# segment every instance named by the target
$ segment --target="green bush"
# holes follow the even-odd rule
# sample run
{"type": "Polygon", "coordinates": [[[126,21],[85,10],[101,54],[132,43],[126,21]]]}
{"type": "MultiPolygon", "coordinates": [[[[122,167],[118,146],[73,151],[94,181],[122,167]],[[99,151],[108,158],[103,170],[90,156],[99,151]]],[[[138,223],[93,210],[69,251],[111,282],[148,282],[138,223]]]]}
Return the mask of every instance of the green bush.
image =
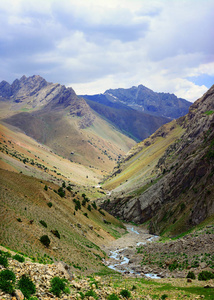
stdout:
{"type": "Polygon", "coordinates": [[[92,205],[95,210],[97,210],[97,206],[94,200],[92,204],[92,205]]]}
{"type": "Polygon", "coordinates": [[[60,297],[61,293],[63,292],[67,293],[68,291],[66,285],[67,281],[66,279],[62,279],[59,277],[54,277],[51,281],[51,287],[50,292],[51,292],[58,297],[60,297]]]}
{"type": "Polygon", "coordinates": [[[2,278],[6,280],[11,281],[14,283],[15,283],[16,279],[16,277],[13,271],[7,269],[0,272],[0,279],[2,279],[2,278]]]}
{"type": "Polygon", "coordinates": [[[56,237],[60,239],[60,235],[58,231],[59,230],[51,230],[51,233],[55,235],[56,237]]]}
{"type": "Polygon", "coordinates": [[[121,290],[120,295],[125,298],[130,298],[131,297],[131,293],[126,289],[122,289],[124,290],[121,290]]]}
{"type": "Polygon", "coordinates": [[[30,278],[26,275],[22,275],[21,279],[18,282],[18,287],[26,298],[29,299],[33,293],[34,294],[36,292],[36,288],[35,285],[30,278]]]}
{"type": "Polygon", "coordinates": [[[41,220],[39,221],[41,225],[43,225],[46,229],[47,227],[47,223],[43,220],[41,220]]]}
{"type": "Polygon", "coordinates": [[[88,290],[85,294],[86,297],[90,297],[91,295],[94,299],[98,299],[98,297],[96,293],[94,293],[96,292],[92,290],[88,290]]]}
{"type": "Polygon", "coordinates": [[[63,198],[64,196],[65,198],[65,190],[64,192],[63,187],[60,187],[58,190],[58,195],[63,198]]]}
{"type": "Polygon", "coordinates": [[[70,193],[72,189],[71,190],[71,186],[67,186],[66,188],[70,193]]]}
{"type": "Polygon", "coordinates": [[[44,190],[47,191],[48,189],[47,185],[45,185],[44,190]]]}
{"type": "Polygon", "coordinates": [[[6,252],[2,250],[0,250],[0,256],[3,255],[1,256],[7,257],[7,258],[12,256],[10,252],[6,252]]]}
{"type": "Polygon", "coordinates": [[[14,286],[16,279],[16,277],[13,271],[9,270],[4,270],[0,272],[0,288],[3,292],[7,293],[12,294],[14,290],[14,286]]]}
{"type": "Polygon", "coordinates": [[[204,271],[200,272],[198,276],[198,280],[203,281],[209,280],[210,279],[214,279],[214,273],[207,271],[204,271]]]}
{"type": "Polygon", "coordinates": [[[80,201],[74,198],[73,201],[76,205],[75,204],[75,209],[77,212],[79,208],[79,211],[81,209],[81,205],[80,201]]]}
{"type": "Polygon", "coordinates": [[[7,257],[1,254],[0,257],[0,265],[4,266],[5,268],[8,267],[8,261],[7,257]]]}
{"type": "Polygon", "coordinates": [[[24,262],[25,260],[26,259],[22,256],[18,254],[17,254],[13,256],[13,260],[14,259],[20,262],[24,262]]]}
{"type": "Polygon", "coordinates": [[[189,271],[186,277],[186,278],[195,279],[196,278],[194,272],[190,271],[189,271]]]}
{"type": "Polygon", "coordinates": [[[179,266],[178,262],[176,261],[175,261],[167,267],[170,269],[168,270],[172,271],[178,268],[179,266]]]}
{"type": "Polygon", "coordinates": [[[51,203],[53,202],[48,202],[47,205],[51,208],[53,204],[51,203]]]}
{"type": "Polygon", "coordinates": [[[166,294],[165,294],[161,296],[161,299],[164,300],[168,297],[166,294]]]}
{"type": "Polygon", "coordinates": [[[47,248],[50,244],[50,240],[48,236],[47,235],[43,235],[40,239],[40,242],[46,246],[47,248]]]}
{"type": "Polygon", "coordinates": [[[109,295],[107,299],[110,300],[119,300],[118,296],[116,294],[112,294],[110,295],[109,295]]]}

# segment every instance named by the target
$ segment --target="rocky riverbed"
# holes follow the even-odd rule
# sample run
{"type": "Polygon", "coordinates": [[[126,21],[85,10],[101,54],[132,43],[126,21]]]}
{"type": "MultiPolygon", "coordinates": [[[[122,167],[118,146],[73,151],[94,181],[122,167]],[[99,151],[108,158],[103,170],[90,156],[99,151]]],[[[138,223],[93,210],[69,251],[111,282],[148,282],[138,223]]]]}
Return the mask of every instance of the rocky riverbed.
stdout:
{"type": "Polygon", "coordinates": [[[146,230],[140,227],[132,226],[127,226],[128,233],[121,238],[103,247],[110,258],[103,262],[109,267],[113,269],[131,276],[157,278],[166,278],[171,277],[180,278],[184,278],[189,271],[193,271],[196,275],[203,270],[214,271],[214,226],[211,225],[201,230],[196,231],[193,233],[174,240],[160,241],[159,237],[150,235],[146,230]]]}

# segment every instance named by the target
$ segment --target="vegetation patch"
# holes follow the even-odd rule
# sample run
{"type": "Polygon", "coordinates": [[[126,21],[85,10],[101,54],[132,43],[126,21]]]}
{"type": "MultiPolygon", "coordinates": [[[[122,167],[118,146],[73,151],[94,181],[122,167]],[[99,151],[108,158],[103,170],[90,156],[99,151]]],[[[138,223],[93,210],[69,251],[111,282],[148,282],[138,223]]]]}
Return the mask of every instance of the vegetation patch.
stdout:
{"type": "Polygon", "coordinates": [[[22,256],[18,254],[16,254],[13,256],[13,260],[14,259],[22,263],[23,262],[25,261],[25,258],[22,256]]]}
{"type": "Polygon", "coordinates": [[[40,242],[47,247],[50,245],[50,240],[48,236],[47,235],[43,235],[40,239],[40,242]]]}
{"type": "Polygon", "coordinates": [[[204,112],[204,114],[208,115],[212,115],[214,112],[213,110],[209,110],[209,111],[204,112]]]}
{"type": "Polygon", "coordinates": [[[31,295],[35,294],[36,290],[35,284],[32,281],[27,275],[22,275],[21,279],[18,282],[18,287],[22,292],[24,296],[28,299],[29,299],[31,295]]]}
{"type": "Polygon", "coordinates": [[[67,286],[68,281],[65,279],[64,278],[62,279],[59,277],[54,277],[51,281],[51,285],[50,292],[51,292],[58,297],[60,297],[63,292],[65,293],[69,293],[69,290],[67,286]]]}
{"type": "Polygon", "coordinates": [[[45,227],[46,228],[47,228],[47,224],[44,220],[40,220],[39,223],[45,227]]]}
{"type": "Polygon", "coordinates": [[[16,277],[13,271],[7,269],[0,272],[0,289],[5,292],[11,294],[12,294],[14,290],[14,286],[16,279],[16,277]]]}

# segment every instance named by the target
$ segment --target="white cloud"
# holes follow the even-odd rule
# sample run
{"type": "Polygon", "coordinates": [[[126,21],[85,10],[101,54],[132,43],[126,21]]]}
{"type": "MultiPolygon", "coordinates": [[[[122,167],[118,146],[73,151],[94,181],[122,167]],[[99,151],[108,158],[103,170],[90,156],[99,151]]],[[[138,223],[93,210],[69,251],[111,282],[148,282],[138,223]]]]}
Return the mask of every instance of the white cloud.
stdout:
{"type": "Polygon", "coordinates": [[[212,26],[213,20],[212,15],[214,4],[212,0],[206,0],[206,6],[204,0],[149,0],[77,0],[0,0],[0,63],[1,69],[0,80],[6,79],[10,82],[24,74],[28,76],[35,74],[39,74],[50,81],[73,86],[78,94],[89,94],[103,92],[107,89],[121,87],[128,88],[134,85],[142,84],[156,91],[170,92],[194,102],[207,89],[206,81],[199,85],[195,84],[190,77],[195,77],[205,74],[214,77],[212,35],[213,31],[212,26]]]}

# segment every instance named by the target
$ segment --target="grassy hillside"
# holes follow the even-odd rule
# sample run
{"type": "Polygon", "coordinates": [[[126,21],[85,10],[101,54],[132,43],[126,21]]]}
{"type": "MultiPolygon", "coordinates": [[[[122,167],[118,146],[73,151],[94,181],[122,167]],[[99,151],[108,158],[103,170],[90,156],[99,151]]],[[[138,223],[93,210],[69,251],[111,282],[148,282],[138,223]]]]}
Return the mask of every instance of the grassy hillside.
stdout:
{"type": "Polygon", "coordinates": [[[114,191],[121,191],[125,189],[129,189],[130,190],[135,189],[141,183],[156,176],[157,175],[153,170],[161,156],[163,155],[168,146],[181,136],[184,130],[175,120],[164,125],[157,131],[147,139],[133,147],[127,154],[124,159],[120,162],[110,178],[104,182],[103,187],[110,190],[114,189],[114,191]]]}
{"type": "Polygon", "coordinates": [[[88,272],[94,271],[103,268],[102,259],[105,255],[99,246],[125,232],[121,223],[107,213],[99,210],[88,198],[85,194],[73,189],[69,184],[63,190],[66,196],[62,197],[57,193],[60,187],[54,184],[21,174],[4,170],[1,169],[1,181],[0,186],[1,190],[0,213],[1,218],[0,227],[0,243],[5,246],[25,254],[37,261],[45,262],[46,261],[50,262],[55,259],[64,261],[72,265],[74,270],[88,272]],[[40,241],[41,236],[48,235],[51,242],[49,247],[45,247],[40,241]],[[59,233],[58,237],[54,235],[54,231],[59,233]],[[40,222],[45,222],[46,226],[40,222]],[[79,205],[80,210],[76,208],[79,205]]]}
{"type": "Polygon", "coordinates": [[[94,115],[94,122],[89,126],[82,126],[83,118],[69,115],[65,110],[61,111],[55,111],[47,112],[44,110],[32,114],[26,113],[20,113],[13,116],[6,120],[6,122],[19,128],[27,134],[39,142],[48,146],[56,153],[74,162],[102,170],[104,172],[109,172],[114,167],[119,155],[124,155],[135,143],[135,142],[115,129],[105,121],[94,115]],[[105,149],[108,153],[108,155],[105,154],[105,149]]]}
{"type": "Polygon", "coordinates": [[[4,169],[16,172],[21,172],[27,175],[50,181],[56,182],[68,181],[74,184],[81,184],[87,186],[97,185],[97,184],[102,177],[100,170],[93,168],[86,167],[82,165],[70,162],[70,161],[61,157],[54,153],[52,149],[44,145],[37,142],[12,126],[10,129],[0,124],[0,146],[1,154],[0,167],[4,169]]]}
{"type": "Polygon", "coordinates": [[[170,119],[159,116],[153,116],[140,111],[137,111],[119,103],[113,103],[109,101],[109,103],[99,103],[90,100],[90,96],[85,98],[90,107],[111,123],[117,128],[123,132],[124,134],[129,136],[139,142],[140,141],[146,138],[158,129],[162,125],[170,121],[170,119]]]}

